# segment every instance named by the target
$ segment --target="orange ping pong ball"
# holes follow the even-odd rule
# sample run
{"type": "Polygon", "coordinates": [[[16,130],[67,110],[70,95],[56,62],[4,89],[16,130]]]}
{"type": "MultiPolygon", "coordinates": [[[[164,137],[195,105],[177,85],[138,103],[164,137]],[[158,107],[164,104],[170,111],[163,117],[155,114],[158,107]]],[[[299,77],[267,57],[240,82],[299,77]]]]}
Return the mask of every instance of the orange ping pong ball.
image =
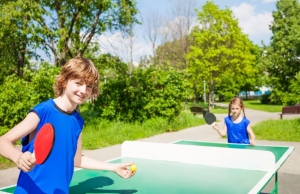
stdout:
{"type": "Polygon", "coordinates": [[[137,166],[134,164],[133,164],[130,166],[130,170],[133,172],[135,172],[137,170],[137,166]]]}

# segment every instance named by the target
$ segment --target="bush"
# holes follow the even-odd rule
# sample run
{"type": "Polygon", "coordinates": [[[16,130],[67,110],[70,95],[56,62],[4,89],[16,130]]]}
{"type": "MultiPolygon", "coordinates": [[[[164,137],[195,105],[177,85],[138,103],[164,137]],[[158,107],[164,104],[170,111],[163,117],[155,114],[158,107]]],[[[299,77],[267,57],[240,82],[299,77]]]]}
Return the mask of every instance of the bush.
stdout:
{"type": "Polygon", "coordinates": [[[93,108],[96,111],[100,112],[100,117],[105,119],[132,122],[141,122],[154,117],[159,117],[166,118],[170,121],[180,114],[182,107],[182,102],[184,98],[186,88],[183,74],[172,69],[164,70],[160,70],[153,68],[148,68],[146,69],[135,69],[130,77],[119,77],[114,80],[110,80],[103,86],[102,91],[98,98],[94,101],[93,108]]]}
{"type": "Polygon", "coordinates": [[[292,79],[289,87],[289,91],[284,93],[282,96],[282,102],[286,105],[292,105],[299,104],[300,102],[300,86],[299,88],[300,82],[300,72],[298,72],[294,78],[295,79],[292,79]]]}
{"type": "MultiPolygon", "coordinates": [[[[16,75],[12,75],[5,78],[4,84],[0,85],[0,126],[2,126],[6,129],[11,128],[25,118],[28,113],[35,105],[52,97],[53,97],[53,91],[52,86],[54,82],[54,75],[59,72],[59,68],[50,66],[46,64],[43,64],[38,71],[32,71],[28,70],[28,69],[24,71],[24,78],[17,77],[16,75]]],[[[1,132],[5,132],[3,129],[1,132]]]]}
{"type": "Polygon", "coordinates": [[[270,99],[270,94],[265,94],[261,96],[260,101],[262,104],[270,104],[271,100],[270,99]]]}

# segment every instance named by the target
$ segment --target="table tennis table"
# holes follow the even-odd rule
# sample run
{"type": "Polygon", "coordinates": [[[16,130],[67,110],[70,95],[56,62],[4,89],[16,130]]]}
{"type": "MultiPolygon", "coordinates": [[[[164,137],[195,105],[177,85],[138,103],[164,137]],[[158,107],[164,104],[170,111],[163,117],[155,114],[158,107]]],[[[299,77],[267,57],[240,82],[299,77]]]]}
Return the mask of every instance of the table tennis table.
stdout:
{"type": "MultiPolygon", "coordinates": [[[[181,194],[186,193],[191,194],[198,193],[213,194],[217,193],[228,194],[260,193],[275,175],[275,185],[272,193],[278,193],[278,171],[295,147],[269,146],[257,145],[253,146],[237,144],[219,143],[180,140],[172,143],[157,143],[138,141],[126,141],[122,144],[121,157],[108,161],[113,163],[126,162],[134,162],[138,168],[136,174],[129,179],[123,179],[114,173],[107,171],[99,171],[83,169],[75,170],[73,178],[70,187],[70,194],[108,193],[131,194],[135,193],[148,194],[181,194]]],[[[0,188],[0,193],[14,193],[15,185],[3,188],[0,188]]]]}

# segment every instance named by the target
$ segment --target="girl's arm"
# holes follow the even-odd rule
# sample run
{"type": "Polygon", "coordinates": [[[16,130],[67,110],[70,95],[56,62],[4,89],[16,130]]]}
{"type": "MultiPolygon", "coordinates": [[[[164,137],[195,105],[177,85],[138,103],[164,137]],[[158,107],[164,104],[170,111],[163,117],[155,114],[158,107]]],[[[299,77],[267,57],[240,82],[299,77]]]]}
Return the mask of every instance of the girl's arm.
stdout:
{"type": "Polygon", "coordinates": [[[134,173],[126,168],[134,163],[110,163],[104,162],[97,160],[91,158],[86,156],[82,155],[82,134],[80,134],[78,141],[77,149],[74,161],[75,165],[75,167],[82,168],[98,170],[107,170],[112,171],[119,175],[120,177],[125,178],[129,178],[134,175],[134,173]]]}
{"type": "Polygon", "coordinates": [[[25,173],[26,172],[30,171],[35,165],[35,158],[33,158],[32,153],[28,152],[23,153],[13,145],[18,140],[32,132],[36,129],[39,122],[39,118],[37,114],[33,112],[30,112],[23,121],[22,121],[5,134],[4,135],[0,137],[0,154],[4,157],[14,162],[21,171],[22,169],[25,173]]]}
{"type": "Polygon", "coordinates": [[[255,144],[255,140],[256,138],[254,133],[251,127],[250,128],[250,123],[247,127],[247,131],[250,136],[250,145],[254,145],[255,144]]]}
{"type": "Polygon", "coordinates": [[[213,125],[213,128],[218,132],[221,137],[222,135],[222,137],[227,135],[227,127],[225,121],[223,123],[223,127],[221,130],[215,122],[215,125],[213,125]]]}

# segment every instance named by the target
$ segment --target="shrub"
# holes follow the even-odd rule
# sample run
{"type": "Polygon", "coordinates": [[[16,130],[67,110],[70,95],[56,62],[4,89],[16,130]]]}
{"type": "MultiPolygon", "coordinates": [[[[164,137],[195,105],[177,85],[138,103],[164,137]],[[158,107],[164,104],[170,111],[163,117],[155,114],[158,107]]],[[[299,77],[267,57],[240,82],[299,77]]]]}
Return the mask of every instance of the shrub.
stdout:
{"type": "Polygon", "coordinates": [[[114,80],[110,80],[103,86],[102,91],[98,98],[94,102],[93,109],[99,112],[101,117],[105,119],[116,120],[131,122],[139,121],[140,122],[144,121],[153,117],[162,117],[171,120],[180,114],[182,107],[182,102],[184,98],[186,88],[183,73],[178,72],[170,68],[167,70],[161,70],[153,68],[149,68],[145,69],[135,69],[130,77],[118,77],[114,80]]]}

